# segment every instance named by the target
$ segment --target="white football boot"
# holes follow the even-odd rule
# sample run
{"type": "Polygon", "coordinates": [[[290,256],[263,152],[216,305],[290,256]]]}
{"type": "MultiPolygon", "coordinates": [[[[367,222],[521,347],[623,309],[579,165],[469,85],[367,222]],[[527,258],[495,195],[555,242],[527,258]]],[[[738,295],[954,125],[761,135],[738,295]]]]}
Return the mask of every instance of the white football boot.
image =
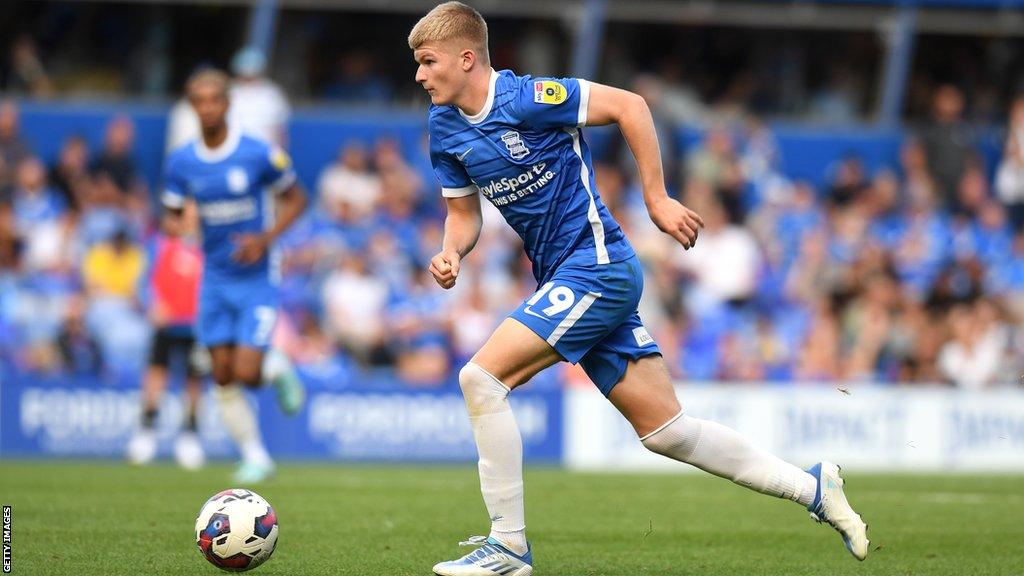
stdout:
{"type": "Polygon", "coordinates": [[[243,461],[234,473],[233,478],[235,483],[240,486],[246,486],[263,482],[268,480],[274,475],[275,467],[272,461],[262,462],[243,461]]]}
{"type": "Polygon", "coordinates": [[[472,546],[477,547],[474,551],[456,560],[438,563],[432,568],[435,575],[442,576],[530,576],[532,572],[532,550],[528,548],[525,554],[519,555],[511,551],[494,538],[479,536],[473,536],[468,541],[460,542],[459,546],[472,546]]]}
{"type": "Polygon", "coordinates": [[[143,465],[151,463],[155,458],[157,450],[157,439],[156,432],[151,429],[139,429],[132,437],[127,446],[126,455],[130,463],[137,465],[143,465]]]}
{"type": "Polygon", "coordinates": [[[829,524],[839,532],[847,548],[854,557],[863,562],[868,553],[869,541],[867,537],[868,526],[849,504],[844,492],[844,481],[840,475],[840,466],[830,462],[821,462],[806,471],[817,479],[818,485],[814,501],[807,508],[813,520],[829,524]]]}
{"type": "Polygon", "coordinates": [[[198,436],[195,432],[183,432],[176,438],[174,449],[174,455],[177,462],[182,468],[192,471],[201,469],[205,463],[205,454],[198,436]]]}

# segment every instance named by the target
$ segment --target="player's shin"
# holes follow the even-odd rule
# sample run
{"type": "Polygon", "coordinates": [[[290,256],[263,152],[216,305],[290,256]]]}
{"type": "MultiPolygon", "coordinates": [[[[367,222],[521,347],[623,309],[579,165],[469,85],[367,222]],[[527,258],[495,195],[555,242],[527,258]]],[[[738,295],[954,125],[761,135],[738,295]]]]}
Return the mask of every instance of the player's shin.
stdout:
{"type": "Polygon", "coordinates": [[[219,406],[221,418],[229,434],[236,443],[242,455],[244,461],[265,466],[272,461],[263,444],[255,414],[245,395],[243,386],[236,384],[215,387],[215,395],[219,406]]]}
{"type": "Polygon", "coordinates": [[[197,432],[198,412],[202,391],[200,380],[195,377],[189,377],[186,382],[185,397],[185,412],[183,424],[183,429],[187,432],[193,433],[197,432]]]}
{"type": "Polygon", "coordinates": [[[762,493],[792,500],[807,506],[814,498],[817,480],[805,471],[755,446],[737,432],[720,424],[687,416],[681,413],[642,439],[644,446],[653,452],[690,464],[705,471],[762,493]]]}
{"type": "Polygon", "coordinates": [[[526,552],[525,521],[522,469],[522,439],[507,397],[511,390],[485,370],[473,363],[468,363],[460,372],[459,377],[479,455],[479,470],[481,490],[491,521],[491,536],[497,539],[514,552],[521,554],[526,552]]]}

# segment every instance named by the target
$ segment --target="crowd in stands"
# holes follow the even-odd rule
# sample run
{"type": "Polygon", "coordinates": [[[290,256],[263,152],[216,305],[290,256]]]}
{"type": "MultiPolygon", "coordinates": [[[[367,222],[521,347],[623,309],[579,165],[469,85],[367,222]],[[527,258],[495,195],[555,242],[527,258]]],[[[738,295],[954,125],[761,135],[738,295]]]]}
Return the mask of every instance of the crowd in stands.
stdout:
{"type": "MultiPolygon", "coordinates": [[[[135,303],[145,258],[139,241],[149,226],[149,194],[133,160],[134,127],[130,119],[121,116],[110,121],[103,149],[91,151],[81,137],[68,138],[54,164],[47,168],[20,136],[17,106],[9,101],[0,105],[0,359],[21,369],[62,370],[72,373],[95,373],[120,365],[120,360],[139,357],[149,332],[144,319],[137,316],[135,303]]],[[[139,367],[137,361],[123,364],[128,369],[139,367]]]]}
{"type": "Polygon", "coordinates": [[[619,220],[640,223],[630,234],[649,262],[655,299],[649,317],[678,377],[685,379],[812,381],[949,382],[966,388],[1019,381],[1024,355],[1024,224],[1019,207],[1024,164],[1018,143],[1024,127],[1024,98],[1015,102],[1006,150],[998,168],[994,191],[972,142],[970,127],[962,120],[963,98],[957,89],[946,85],[935,92],[933,120],[919,133],[908,137],[892,167],[869,175],[857,157],[842,158],[831,168],[830,184],[820,190],[777,173],[771,134],[759,126],[739,136],[727,130],[711,130],[701,145],[685,154],[683,201],[704,215],[709,225],[693,250],[684,254],[667,248],[659,237],[646,238],[641,213],[625,213],[619,220]]]}
{"type": "MultiPolygon", "coordinates": [[[[847,382],[944,383],[970,388],[1018,384],[1024,365],[1024,97],[1014,102],[1000,166],[985,166],[973,147],[970,126],[963,121],[964,98],[955,87],[942,87],[933,94],[933,117],[924,129],[907,137],[891,166],[870,174],[857,156],[836,159],[823,186],[792,180],[779,170],[779,151],[769,127],[755,121],[709,128],[699,143],[666,159],[674,192],[708,223],[695,248],[687,252],[650,224],[629,159],[607,153],[595,168],[598,190],[644,261],[647,275],[641,316],[661,346],[674,377],[684,381],[743,381],[794,384],[847,382]]],[[[424,150],[403,150],[397,141],[347,142],[309,191],[312,208],[282,240],[284,251],[283,311],[274,340],[309,376],[358,382],[360,373],[390,374],[410,386],[441,386],[475,352],[506,314],[537,288],[516,236],[485,201],[483,234],[451,293],[439,289],[425,270],[442,239],[444,207],[424,150]]],[[[128,117],[111,118],[102,149],[92,150],[82,138],[68,138],[52,166],[44,166],[20,134],[16,104],[0,105],[0,361],[21,372],[133,377],[145,363],[150,325],[146,309],[147,252],[158,229],[159,210],[132,157],[134,130],[128,117]]],[[[584,379],[579,369],[560,368],[570,383],[584,379]]]]}
{"type": "MultiPolygon", "coordinates": [[[[667,17],[662,23],[612,17],[604,24],[603,44],[591,79],[616,86],[629,86],[638,72],[658,77],[670,86],[676,104],[672,115],[685,122],[704,121],[711,114],[755,112],[759,117],[796,119],[846,125],[872,119],[881,105],[879,81],[885,76],[887,34],[837,22],[824,29],[797,18],[792,28],[717,25],[713,22],[684,24],[667,17]]],[[[0,28],[0,91],[38,98],[59,96],[168,98],[177,95],[186,77],[199,66],[212,64],[227,68],[250,20],[246,4],[217,6],[201,11],[177,3],[14,2],[0,28]]],[[[348,10],[318,7],[314,1],[298,9],[282,9],[274,37],[276,58],[267,63],[267,70],[294,101],[362,107],[422,107],[425,101],[413,78],[415,65],[404,40],[420,13],[372,6],[348,10]]],[[[925,121],[930,114],[931,96],[938,84],[955,81],[968,95],[967,120],[991,126],[1002,122],[1024,71],[1024,41],[1008,32],[1013,27],[998,27],[989,34],[952,30],[941,34],[922,32],[916,36],[906,83],[905,121],[925,121]]],[[[576,16],[531,15],[529,7],[511,7],[489,15],[491,54],[495,66],[543,75],[568,76],[576,47],[576,16]]],[[[1006,6],[978,11],[1011,23],[1021,16],[1021,8],[1006,6]]],[[[891,10],[880,2],[845,7],[868,15],[891,10]]],[[[801,8],[780,1],[777,9],[815,12],[814,1],[801,8]]],[[[957,10],[972,11],[967,0],[947,3],[957,10]]],[[[937,8],[921,7],[922,14],[937,8]]]]}

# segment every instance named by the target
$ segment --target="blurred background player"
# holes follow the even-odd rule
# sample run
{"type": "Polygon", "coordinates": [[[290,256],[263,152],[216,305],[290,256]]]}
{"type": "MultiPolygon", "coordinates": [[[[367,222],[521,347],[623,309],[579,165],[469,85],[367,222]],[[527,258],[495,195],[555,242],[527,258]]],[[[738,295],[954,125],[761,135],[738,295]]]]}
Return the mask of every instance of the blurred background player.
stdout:
{"type": "MultiPolygon", "coordinates": [[[[242,132],[287,149],[287,124],[291,117],[291,108],[286,94],[276,82],[266,76],[266,56],[257,47],[245,46],[232,57],[231,66],[233,75],[229,97],[233,103],[229,112],[229,124],[238,128],[242,132]]],[[[187,96],[182,96],[172,107],[168,117],[167,150],[172,151],[198,137],[200,132],[199,122],[187,96]]],[[[198,71],[210,67],[202,66],[198,71]]]]}
{"type": "Polygon", "coordinates": [[[133,464],[147,464],[156,456],[158,439],[156,424],[160,404],[175,365],[185,365],[184,408],[185,416],[182,433],[177,436],[174,448],[175,459],[184,469],[195,470],[203,466],[206,457],[197,433],[197,413],[202,390],[201,381],[200,351],[195,346],[194,324],[196,319],[198,292],[202,271],[202,254],[191,233],[194,211],[189,210],[189,216],[179,218],[166,213],[162,220],[163,233],[154,238],[149,263],[149,319],[155,331],[152,342],[149,360],[142,386],[142,409],[141,426],[128,444],[127,457],[133,464]]]}
{"type": "Polygon", "coordinates": [[[305,396],[302,386],[286,356],[276,351],[267,352],[277,316],[279,276],[277,254],[271,249],[276,239],[303,213],[306,203],[287,154],[282,149],[244,134],[227,122],[229,103],[229,78],[218,70],[204,70],[193,75],[186,84],[187,95],[200,121],[201,138],[173,152],[167,162],[163,202],[172,215],[180,216],[187,198],[195,201],[201,227],[205,274],[200,289],[199,339],[209,350],[218,403],[225,426],[241,452],[242,462],[234,478],[239,483],[260,482],[273,472],[274,465],[262,441],[255,414],[244,393],[243,386],[254,387],[268,381],[274,384],[280,405],[287,414],[299,412],[305,396]]]}
{"type": "Polygon", "coordinates": [[[539,289],[504,320],[458,375],[478,451],[481,490],[491,522],[490,535],[461,542],[476,549],[461,558],[433,566],[439,576],[531,575],[533,558],[525,532],[521,434],[509,402],[510,392],[557,362],[579,363],[596,386],[631,424],[644,446],[650,451],[693,466],[759,492],[801,503],[818,522],[826,522],[838,530],[849,551],[860,561],[867,555],[866,525],[846,501],[838,466],[824,461],[805,471],[759,448],[728,426],[690,416],[680,406],[659,348],[640,319],[637,309],[644,283],[642,267],[630,243],[596,192],[590,150],[580,134],[580,127],[617,124],[635,158],[648,215],[658,228],[690,250],[704,225],[702,218],[668,195],[652,114],[639,95],[584,80],[520,77],[509,71],[496,72],[490,67],[486,23],[477,11],[457,1],[436,6],[414,26],[407,40],[418,64],[416,79],[430,95],[429,127],[431,160],[447,206],[443,247],[431,260],[430,271],[443,289],[455,287],[461,262],[474,248],[482,232],[481,193],[494,205],[522,239],[539,289]]]}

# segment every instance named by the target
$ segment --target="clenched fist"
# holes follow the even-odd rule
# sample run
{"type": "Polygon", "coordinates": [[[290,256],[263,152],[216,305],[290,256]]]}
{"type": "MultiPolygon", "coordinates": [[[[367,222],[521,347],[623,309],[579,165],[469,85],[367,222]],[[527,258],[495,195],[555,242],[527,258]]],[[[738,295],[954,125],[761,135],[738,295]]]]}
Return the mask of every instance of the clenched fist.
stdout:
{"type": "Polygon", "coordinates": [[[445,289],[450,289],[455,285],[459,270],[461,256],[457,251],[448,249],[437,254],[431,259],[429,270],[438,284],[445,289]]]}

